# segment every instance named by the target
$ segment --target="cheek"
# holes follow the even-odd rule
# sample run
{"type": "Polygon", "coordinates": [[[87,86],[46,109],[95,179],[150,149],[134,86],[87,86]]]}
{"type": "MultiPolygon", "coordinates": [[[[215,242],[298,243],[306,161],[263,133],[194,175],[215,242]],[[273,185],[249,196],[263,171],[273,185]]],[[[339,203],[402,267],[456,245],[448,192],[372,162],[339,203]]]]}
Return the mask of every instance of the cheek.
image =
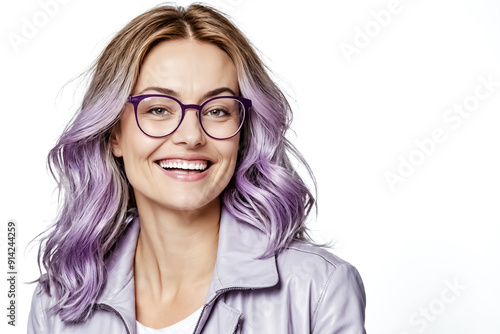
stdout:
{"type": "Polygon", "coordinates": [[[227,164],[227,178],[230,179],[234,173],[237,162],[239,147],[239,134],[238,136],[233,138],[229,141],[223,144],[226,144],[221,153],[223,153],[225,159],[227,164]]]}
{"type": "Polygon", "coordinates": [[[223,147],[225,157],[227,157],[227,159],[231,161],[231,164],[235,164],[237,159],[240,145],[240,136],[238,133],[238,135],[230,139],[225,142],[222,143],[225,144],[224,149],[223,147]]]}
{"type": "Polygon", "coordinates": [[[143,162],[147,159],[149,154],[158,146],[157,142],[143,134],[136,125],[134,113],[133,112],[129,112],[122,117],[121,124],[121,132],[120,145],[127,174],[132,172],[138,168],[134,167],[139,163],[143,162]]]}

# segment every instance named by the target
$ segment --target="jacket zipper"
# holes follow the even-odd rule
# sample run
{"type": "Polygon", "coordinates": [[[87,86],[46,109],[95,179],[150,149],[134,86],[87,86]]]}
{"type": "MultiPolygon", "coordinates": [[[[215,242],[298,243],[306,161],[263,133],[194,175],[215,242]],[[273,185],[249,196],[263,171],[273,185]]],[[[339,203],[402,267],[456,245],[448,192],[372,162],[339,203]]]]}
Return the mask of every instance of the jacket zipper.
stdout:
{"type": "Polygon", "coordinates": [[[111,312],[116,314],[117,315],[118,315],[122,322],[125,327],[126,331],[127,334],[130,334],[130,331],[123,317],[117,310],[110,306],[105,304],[96,304],[95,307],[98,310],[102,310],[111,312]]]}

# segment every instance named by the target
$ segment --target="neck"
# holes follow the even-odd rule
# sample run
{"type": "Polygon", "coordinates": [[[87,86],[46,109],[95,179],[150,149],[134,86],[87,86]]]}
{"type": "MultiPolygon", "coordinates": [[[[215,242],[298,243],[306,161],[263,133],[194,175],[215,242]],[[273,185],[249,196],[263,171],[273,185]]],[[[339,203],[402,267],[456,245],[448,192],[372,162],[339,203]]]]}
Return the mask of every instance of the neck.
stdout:
{"type": "Polygon", "coordinates": [[[187,286],[207,286],[210,282],[215,264],[217,254],[219,226],[221,210],[219,198],[201,209],[193,211],[182,210],[182,211],[144,207],[137,203],[140,218],[141,228],[137,244],[135,258],[135,272],[136,288],[146,287],[157,297],[163,299],[168,299],[187,286]]]}

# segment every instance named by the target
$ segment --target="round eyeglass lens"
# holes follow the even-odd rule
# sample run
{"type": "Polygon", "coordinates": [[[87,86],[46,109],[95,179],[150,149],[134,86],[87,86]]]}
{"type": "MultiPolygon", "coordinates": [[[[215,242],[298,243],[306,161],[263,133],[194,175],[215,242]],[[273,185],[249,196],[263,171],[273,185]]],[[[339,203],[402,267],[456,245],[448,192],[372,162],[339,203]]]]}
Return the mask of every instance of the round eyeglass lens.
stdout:
{"type": "Polygon", "coordinates": [[[182,109],[178,102],[168,97],[147,97],[140,101],[137,107],[137,122],[142,131],[151,136],[156,137],[160,137],[165,136],[173,132],[177,127],[182,117],[182,109]]]}
{"type": "Polygon", "coordinates": [[[220,139],[225,139],[234,136],[239,130],[242,124],[244,117],[244,105],[239,100],[228,97],[222,97],[210,100],[202,105],[202,109],[200,113],[200,118],[202,126],[205,131],[209,136],[220,139]]]}

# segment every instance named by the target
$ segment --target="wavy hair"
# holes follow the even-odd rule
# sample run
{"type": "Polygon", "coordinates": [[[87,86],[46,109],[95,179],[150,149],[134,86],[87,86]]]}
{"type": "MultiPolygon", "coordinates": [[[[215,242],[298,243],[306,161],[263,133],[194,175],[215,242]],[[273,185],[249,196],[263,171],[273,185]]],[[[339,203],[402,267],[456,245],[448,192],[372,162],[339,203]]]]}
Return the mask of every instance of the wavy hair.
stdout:
{"type": "Polygon", "coordinates": [[[37,280],[49,294],[55,293],[57,302],[50,311],[68,323],[86,320],[106,280],[106,259],[125,229],[136,213],[132,190],[126,178],[121,161],[112,155],[110,140],[111,129],[119,120],[122,110],[137,79],[142,62],[149,50],[162,40],[193,39],[216,45],[229,55],[236,66],[241,94],[254,102],[243,127],[237,166],[232,179],[221,195],[226,210],[239,221],[253,225],[266,233],[269,239],[267,249],[261,257],[269,257],[280,252],[293,240],[312,242],[308,235],[305,221],[315,203],[315,197],[297,173],[291,158],[305,166],[316,188],[316,183],[308,164],[285,135],[291,123],[291,109],[284,95],[270,77],[269,72],[250,43],[238,28],[220,12],[204,5],[194,4],[186,8],[169,5],[160,5],[135,18],[118,33],[101,53],[89,71],[91,79],[80,107],[48,156],[49,169],[57,182],[60,195],[60,210],[55,222],[41,241],[38,256],[39,266],[47,271],[37,280]]]}

